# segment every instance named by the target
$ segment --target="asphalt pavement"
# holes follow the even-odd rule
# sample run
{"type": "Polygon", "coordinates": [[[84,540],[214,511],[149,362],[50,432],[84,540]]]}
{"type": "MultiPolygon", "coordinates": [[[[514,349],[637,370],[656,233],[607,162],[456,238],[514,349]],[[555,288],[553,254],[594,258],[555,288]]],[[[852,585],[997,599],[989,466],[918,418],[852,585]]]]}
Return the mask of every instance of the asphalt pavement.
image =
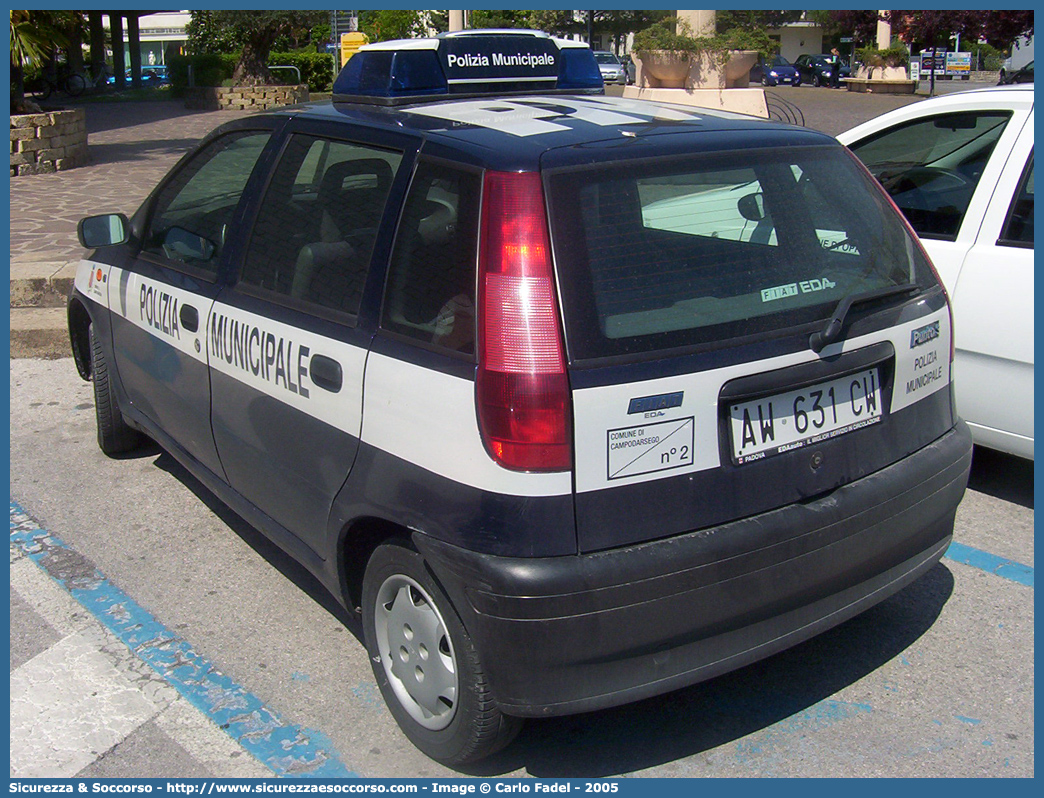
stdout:
{"type": "MultiPolygon", "coordinates": [[[[194,647],[197,634],[215,659],[235,657],[221,648],[221,623],[176,617],[137,575],[119,585],[106,574],[128,558],[141,558],[136,574],[163,567],[146,542],[155,530],[123,521],[119,463],[102,458],[75,482],[62,481],[73,469],[52,464],[45,478],[35,472],[57,447],[89,448],[93,415],[89,384],[74,381],[71,362],[12,361],[11,593],[11,777],[233,777],[317,775],[454,775],[438,766],[417,764],[385,713],[374,713],[376,687],[366,682],[350,688],[355,700],[370,708],[378,743],[366,728],[340,729],[334,715],[320,715],[336,740],[299,722],[294,704],[266,680],[265,667],[239,682],[194,647]],[[113,518],[113,547],[90,551],[81,501],[95,514],[113,518]],[[398,774],[381,758],[391,751],[408,765],[398,774]]],[[[973,646],[962,602],[947,599],[962,585],[985,586],[1004,619],[984,618],[1005,669],[999,688],[937,720],[940,734],[909,739],[906,730],[895,731],[908,766],[932,755],[955,775],[1033,775],[1032,722],[1025,714],[1033,692],[1018,661],[1032,655],[1032,467],[1002,459],[994,470],[982,465],[960,515],[960,539],[975,551],[994,553],[998,562],[1020,563],[1030,582],[1004,585],[981,564],[952,562],[876,612],[900,615],[922,602],[910,644],[933,628],[973,646]],[[980,717],[999,710],[1005,718],[985,735],[980,717]],[[952,753],[975,760],[967,771],[953,764],[952,753]]],[[[923,661],[905,655],[932,648],[930,641],[909,650],[899,641],[869,655],[870,665],[853,677],[844,701],[800,696],[769,711],[735,704],[724,695],[750,677],[749,670],[684,698],[681,706],[708,705],[726,730],[681,746],[659,735],[660,751],[630,748],[616,764],[594,753],[601,746],[619,755],[621,742],[570,719],[555,726],[533,724],[520,741],[521,760],[502,760],[497,775],[539,775],[629,772],[646,775],[698,775],[702,767],[716,775],[830,775],[835,763],[779,761],[787,729],[809,736],[846,718],[870,714],[874,690],[931,688],[923,661]],[[575,736],[591,744],[568,765],[555,755],[575,736]],[[877,671],[882,685],[867,681],[877,671]]],[[[42,280],[45,292],[60,296],[82,251],[76,242],[75,223],[84,215],[115,211],[131,214],[172,164],[210,129],[248,112],[190,112],[174,102],[89,104],[87,112],[91,164],[69,172],[12,179],[10,188],[12,297],[42,280]]],[[[800,108],[807,126],[833,134],[922,96],[871,95],[802,87],[768,90],[800,108]]],[[[248,535],[214,500],[192,495],[202,490],[174,466],[157,462],[164,481],[174,475],[205,524],[248,535]]],[[[205,568],[199,557],[222,559],[209,538],[179,562],[188,590],[207,589],[194,570],[205,568]]],[[[298,700],[320,688],[290,666],[287,652],[269,652],[267,659],[283,662],[298,700]]],[[[334,613],[316,604],[313,628],[345,629],[334,613]]],[[[998,680],[988,663],[975,660],[963,675],[974,680],[998,680]]],[[[852,774],[882,775],[909,771],[852,762],[852,774]]],[[[669,708],[652,713],[671,729],[685,723],[669,708]]],[[[644,710],[626,708],[612,713],[626,729],[644,710]]],[[[160,526],[167,507],[141,507],[160,526]]],[[[133,465],[154,480],[153,456],[133,465]]],[[[224,553],[239,569],[251,550],[224,553]]],[[[852,630],[832,634],[834,643],[860,639],[852,630]]],[[[200,526],[187,528],[191,540],[207,538],[200,526]]],[[[806,664],[795,658],[784,670],[804,671],[806,664]]],[[[791,690],[803,680],[782,676],[791,690]]],[[[973,86],[940,86],[942,91],[973,86]]]]}

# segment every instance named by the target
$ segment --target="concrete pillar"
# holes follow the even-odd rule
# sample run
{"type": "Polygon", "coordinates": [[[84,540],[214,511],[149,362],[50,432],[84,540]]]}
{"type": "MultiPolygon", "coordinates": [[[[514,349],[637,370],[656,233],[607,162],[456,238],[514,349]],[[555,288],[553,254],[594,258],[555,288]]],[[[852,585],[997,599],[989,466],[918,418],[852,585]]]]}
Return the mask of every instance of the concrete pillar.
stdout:
{"type": "MultiPolygon", "coordinates": [[[[876,46],[879,50],[888,49],[891,44],[891,26],[889,22],[879,19],[877,26],[876,46]]],[[[879,11],[880,16],[889,13],[886,11],[879,11]]]]}
{"type": "Polygon", "coordinates": [[[716,11],[712,10],[679,10],[675,12],[679,20],[686,20],[692,29],[692,35],[696,37],[707,36],[713,36],[715,33],[716,17],[716,11]]]}
{"type": "Polygon", "coordinates": [[[449,18],[448,29],[450,32],[464,30],[464,10],[449,10],[449,18]]]}

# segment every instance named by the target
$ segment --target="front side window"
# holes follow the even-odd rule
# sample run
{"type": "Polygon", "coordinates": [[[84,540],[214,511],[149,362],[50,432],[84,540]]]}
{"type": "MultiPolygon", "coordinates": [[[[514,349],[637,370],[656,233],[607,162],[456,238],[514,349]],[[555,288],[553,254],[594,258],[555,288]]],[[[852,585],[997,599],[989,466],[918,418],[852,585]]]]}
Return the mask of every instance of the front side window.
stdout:
{"type": "Polygon", "coordinates": [[[1010,111],[969,112],[935,116],[902,125],[850,146],[884,187],[921,237],[955,240],[976,187],[994,148],[1011,116],[1010,111]]]}
{"type": "Polygon", "coordinates": [[[826,318],[843,298],[913,284],[924,289],[936,285],[929,266],[885,197],[845,151],[838,147],[798,147],[646,161],[634,164],[563,170],[549,177],[550,216],[569,347],[575,359],[637,354],[690,345],[724,345],[738,337],[762,334],[826,318]]]}
{"type": "Polygon", "coordinates": [[[358,313],[374,244],[395,174],[402,159],[402,154],[359,144],[295,134],[288,142],[263,200],[240,278],[241,283],[279,296],[354,315],[358,313]]]}
{"type": "Polygon", "coordinates": [[[224,136],[213,142],[196,156],[163,187],[155,203],[142,250],[189,269],[212,273],[217,271],[230,224],[246,184],[270,136],[270,132],[246,131],[224,136]]]}
{"type": "Polygon", "coordinates": [[[431,162],[422,162],[415,173],[400,222],[390,266],[382,316],[382,328],[433,346],[469,355],[475,352],[475,308],[476,252],[481,181],[478,174],[431,162]]]}

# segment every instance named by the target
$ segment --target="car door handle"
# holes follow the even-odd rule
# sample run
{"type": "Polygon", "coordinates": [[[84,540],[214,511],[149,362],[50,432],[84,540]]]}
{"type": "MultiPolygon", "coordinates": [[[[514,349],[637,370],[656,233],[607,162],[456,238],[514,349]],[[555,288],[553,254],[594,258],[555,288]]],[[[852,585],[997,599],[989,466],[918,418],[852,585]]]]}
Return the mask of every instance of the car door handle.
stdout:
{"type": "Polygon", "coordinates": [[[199,315],[197,309],[193,306],[182,304],[180,308],[179,316],[182,327],[189,331],[194,333],[198,330],[199,320],[199,315]]]}
{"type": "Polygon", "coordinates": [[[319,387],[334,393],[341,391],[343,380],[342,368],[338,362],[324,355],[317,354],[312,356],[309,369],[312,382],[319,387]]]}

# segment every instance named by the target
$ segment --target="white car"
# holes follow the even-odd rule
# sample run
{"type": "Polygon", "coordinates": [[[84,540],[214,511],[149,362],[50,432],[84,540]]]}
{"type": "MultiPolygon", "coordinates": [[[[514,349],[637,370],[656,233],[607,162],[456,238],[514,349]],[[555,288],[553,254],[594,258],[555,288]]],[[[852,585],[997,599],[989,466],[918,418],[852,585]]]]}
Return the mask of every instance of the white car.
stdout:
{"type": "Polygon", "coordinates": [[[1034,434],[1034,273],[1033,231],[1034,187],[1034,94],[1032,84],[960,92],[919,102],[877,117],[838,136],[881,182],[918,233],[952,299],[956,348],[955,377],[958,411],[971,427],[975,443],[1033,460],[1034,434]]]}

